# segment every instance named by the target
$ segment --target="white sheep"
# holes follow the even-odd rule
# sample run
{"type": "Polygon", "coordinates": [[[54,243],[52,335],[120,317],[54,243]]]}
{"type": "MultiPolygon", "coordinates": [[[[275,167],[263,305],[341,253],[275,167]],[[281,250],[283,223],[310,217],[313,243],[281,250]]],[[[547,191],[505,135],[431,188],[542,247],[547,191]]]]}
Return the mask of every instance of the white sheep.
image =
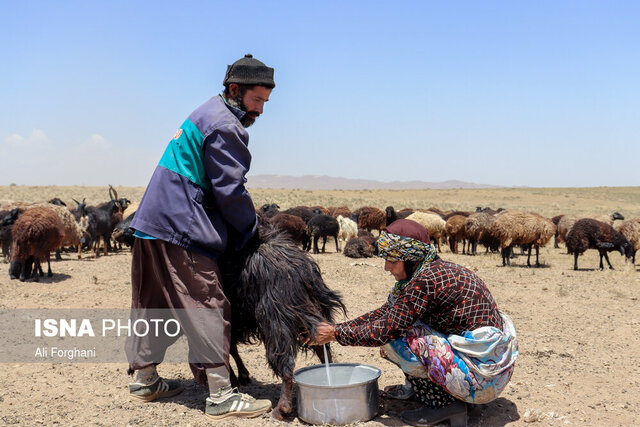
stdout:
{"type": "Polygon", "coordinates": [[[446,235],[446,221],[444,220],[438,215],[434,213],[426,213],[417,211],[405,218],[414,221],[423,226],[428,232],[431,239],[438,249],[441,241],[441,238],[446,235]]]}
{"type": "Polygon", "coordinates": [[[342,215],[338,215],[337,220],[339,225],[339,229],[338,238],[346,242],[350,239],[357,236],[358,232],[358,228],[356,222],[348,218],[343,217],[342,215]]]}

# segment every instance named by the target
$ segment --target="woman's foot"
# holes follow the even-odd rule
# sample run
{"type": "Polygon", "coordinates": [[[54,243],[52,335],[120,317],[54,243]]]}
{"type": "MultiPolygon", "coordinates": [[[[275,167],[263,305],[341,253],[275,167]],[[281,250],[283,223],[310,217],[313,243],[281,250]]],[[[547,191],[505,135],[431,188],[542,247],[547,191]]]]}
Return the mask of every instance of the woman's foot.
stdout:
{"type": "Polygon", "coordinates": [[[411,398],[414,394],[413,388],[412,388],[411,384],[407,382],[404,385],[400,384],[385,387],[383,391],[383,395],[390,398],[400,400],[407,400],[411,398]]]}

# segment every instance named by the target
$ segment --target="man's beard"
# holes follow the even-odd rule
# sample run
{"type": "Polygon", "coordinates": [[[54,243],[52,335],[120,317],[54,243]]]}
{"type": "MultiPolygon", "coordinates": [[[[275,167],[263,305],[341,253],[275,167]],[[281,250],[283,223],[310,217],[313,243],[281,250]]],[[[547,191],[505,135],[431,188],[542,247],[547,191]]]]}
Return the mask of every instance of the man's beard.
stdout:
{"type": "Polygon", "coordinates": [[[244,128],[250,127],[255,121],[259,114],[258,112],[248,112],[245,105],[242,101],[242,94],[238,94],[238,96],[234,98],[230,96],[227,100],[230,105],[241,110],[245,113],[243,117],[240,121],[244,128]],[[250,113],[256,117],[251,116],[249,113],[250,113]]]}

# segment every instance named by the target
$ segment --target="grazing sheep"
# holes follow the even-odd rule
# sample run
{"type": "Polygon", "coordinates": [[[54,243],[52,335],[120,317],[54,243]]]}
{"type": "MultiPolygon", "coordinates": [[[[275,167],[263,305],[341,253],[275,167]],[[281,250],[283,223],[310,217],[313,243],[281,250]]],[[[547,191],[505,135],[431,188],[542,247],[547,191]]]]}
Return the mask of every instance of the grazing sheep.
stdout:
{"type": "Polygon", "coordinates": [[[403,209],[402,211],[396,212],[392,206],[388,206],[385,210],[386,214],[386,226],[388,226],[395,221],[399,219],[404,219],[411,215],[414,211],[410,209],[403,209]]]}
{"type": "Polygon", "coordinates": [[[367,238],[361,237],[355,237],[348,240],[344,247],[343,252],[344,255],[351,258],[368,258],[374,256],[374,249],[370,243],[367,238]]]}
{"type": "Polygon", "coordinates": [[[564,214],[560,214],[562,215],[557,215],[552,218],[551,219],[555,226],[556,224],[556,232],[554,235],[554,248],[559,248],[558,244],[559,222],[564,216],[564,214]]]}
{"type": "Polygon", "coordinates": [[[469,241],[468,253],[476,256],[477,250],[477,244],[480,243],[484,245],[487,249],[487,251],[497,251],[501,242],[490,233],[496,217],[487,210],[481,210],[480,212],[474,213],[467,217],[465,223],[465,233],[469,241]]]}
{"type": "Polygon", "coordinates": [[[271,218],[278,214],[279,212],[279,208],[280,208],[277,204],[273,203],[271,204],[265,204],[260,208],[260,212],[266,217],[264,218],[271,218]]]}
{"type": "Polygon", "coordinates": [[[566,242],[568,253],[574,254],[574,270],[578,270],[578,257],[588,249],[597,249],[600,254],[600,269],[603,270],[603,256],[606,260],[610,269],[613,269],[608,257],[607,251],[619,250],[623,256],[631,257],[633,253],[633,247],[624,235],[617,231],[610,225],[594,219],[588,218],[584,218],[577,221],[567,235],[566,242]]]}
{"type": "Polygon", "coordinates": [[[11,233],[12,225],[0,225],[0,247],[2,250],[3,258],[6,263],[10,256],[11,240],[11,233]]]}
{"type": "Polygon", "coordinates": [[[369,231],[378,230],[380,235],[380,230],[384,228],[386,223],[386,216],[384,212],[379,209],[375,207],[366,206],[358,209],[353,212],[353,216],[357,216],[357,221],[358,227],[369,231]]]}
{"type": "Polygon", "coordinates": [[[42,207],[29,209],[22,213],[12,226],[12,242],[10,276],[13,280],[19,270],[19,280],[25,281],[30,256],[34,258],[35,265],[32,276],[38,282],[37,271],[41,261],[46,260],[48,265],[48,277],[52,276],[50,264],[50,253],[60,247],[64,238],[64,224],[56,212],[51,209],[42,207]]]}
{"type": "Polygon", "coordinates": [[[351,210],[346,206],[342,206],[338,207],[329,207],[327,208],[328,212],[328,214],[336,218],[339,214],[346,218],[351,218],[352,214],[351,210]]]}
{"type": "Polygon", "coordinates": [[[414,212],[406,218],[415,222],[423,226],[428,232],[432,242],[434,243],[438,251],[440,251],[440,243],[446,234],[446,221],[436,213],[414,212]]]}
{"type": "Polygon", "coordinates": [[[420,212],[436,214],[437,215],[444,219],[445,213],[441,210],[435,207],[430,207],[426,209],[419,209],[418,211],[420,212]]]}
{"type": "Polygon", "coordinates": [[[463,216],[464,217],[468,217],[471,213],[472,212],[464,211],[449,211],[451,212],[446,212],[443,217],[444,220],[446,221],[450,218],[455,215],[463,216]]]}
{"type": "Polygon", "coordinates": [[[329,215],[329,211],[328,209],[321,206],[313,206],[309,208],[316,214],[322,214],[329,215]]]}
{"type": "Polygon", "coordinates": [[[346,242],[352,238],[357,237],[358,233],[357,223],[349,218],[346,218],[341,215],[338,215],[337,219],[339,226],[339,232],[338,237],[342,240],[346,242]]]}
{"type": "Polygon", "coordinates": [[[339,225],[337,220],[329,215],[317,214],[307,222],[307,234],[310,240],[313,240],[313,250],[314,254],[319,254],[318,241],[321,236],[323,239],[322,253],[325,253],[325,248],[327,237],[331,236],[334,237],[336,245],[336,252],[340,252],[338,241],[339,225]]]}
{"type": "MultiPolygon", "coordinates": [[[[299,339],[300,335],[315,336],[317,324],[322,321],[333,323],[334,315],[341,310],[346,316],[346,309],[339,294],[329,289],[323,281],[318,265],[309,255],[302,251],[272,225],[259,218],[259,246],[244,249],[242,253],[225,254],[221,259],[220,266],[222,272],[225,293],[231,305],[231,349],[235,354],[236,343],[252,343],[258,340],[264,344],[268,364],[276,376],[282,379],[281,395],[278,403],[272,412],[272,416],[281,420],[292,411],[293,372],[298,351],[305,350],[299,339]]],[[[246,368],[241,372],[242,363],[237,363],[240,378],[249,378],[246,368]]],[[[314,346],[313,350],[324,363],[322,346],[314,346]]],[[[239,360],[239,355],[233,354],[234,359],[239,360]]]]}
{"type": "Polygon", "coordinates": [[[458,241],[462,239],[462,247],[463,245],[462,253],[465,254],[465,248],[467,239],[465,225],[467,217],[460,215],[451,215],[446,221],[446,229],[449,240],[450,248],[453,253],[458,253],[457,246],[458,241]]]}
{"type": "MultiPolygon", "coordinates": [[[[27,208],[27,210],[34,208],[44,208],[53,210],[60,218],[64,226],[64,239],[61,246],[66,247],[78,247],[77,258],[82,259],[81,244],[81,240],[86,230],[86,228],[76,221],[75,217],[71,211],[65,206],[57,205],[49,203],[38,203],[27,208]]],[[[56,260],[61,260],[60,250],[58,249],[55,254],[56,260]]]]}
{"type": "Polygon", "coordinates": [[[612,214],[598,215],[593,215],[586,217],[582,217],[567,215],[561,217],[558,222],[557,229],[557,241],[560,243],[565,243],[568,234],[571,229],[577,220],[584,218],[596,219],[597,220],[613,226],[614,222],[617,220],[624,220],[624,216],[623,216],[618,212],[613,212],[612,214]]]}
{"type": "Polygon", "coordinates": [[[635,256],[638,250],[640,250],[640,217],[632,218],[633,219],[623,221],[617,224],[616,227],[617,231],[621,232],[629,241],[633,247],[632,263],[635,264],[635,256]]]}
{"type": "Polygon", "coordinates": [[[310,250],[310,240],[307,234],[307,226],[303,220],[297,216],[283,213],[279,213],[268,220],[275,226],[275,227],[290,237],[293,241],[302,245],[304,250],[310,250]]]}
{"type": "Polygon", "coordinates": [[[301,218],[306,224],[312,217],[316,215],[309,207],[303,206],[298,206],[286,210],[281,213],[283,213],[297,216],[301,218]]]}
{"type": "Polygon", "coordinates": [[[11,239],[11,231],[13,224],[18,217],[22,210],[18,208],[14,208],[13,210],[0,210],[0,248],[1,246],[5,264],[10,257],[12,237],[11,239]]]}
{"type": "Polygon", "coordinates": [[[536,250],[536,267],[540,267],[539,258],[539,248],[545,245],[555,233],[556,228],[552,221],[537,214],[533,213],[514,211],[504,211],[496,216],[491,232],[493,236],[499,240],[502,254],[503,266],[510,265],[511,246],[515,244],[528,245],[528,249],[527,265],[531,266],[530,262],[531,252],[531,245],[535,246],[536,250]]]}

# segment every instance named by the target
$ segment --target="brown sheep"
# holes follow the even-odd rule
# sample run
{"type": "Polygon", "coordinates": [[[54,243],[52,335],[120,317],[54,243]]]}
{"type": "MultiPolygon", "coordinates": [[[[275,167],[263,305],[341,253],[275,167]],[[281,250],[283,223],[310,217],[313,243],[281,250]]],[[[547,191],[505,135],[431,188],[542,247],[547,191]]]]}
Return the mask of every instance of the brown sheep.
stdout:
{"type": "Polygon", "coordinates": [[[552,221],[557,228],[554,237],[554,248],[559,248],[558,243],[558,229],[559,221],[566,215],[562,214],[561,215],[557,215],[551,218],[552,221]]]}
{"type": "Polygon", "coordinates": [[[426,209],[419,209],[418,211],[426,213],[433,213],[439,216],[444,219],[445,213],[441,210],[435,207],[430,207],[426,209]]]}
{"type": "Polygon", "coordinates": [[[638,250],[640,250],[640,217],[627,220],[621,222],[616,225],[616,229],[626,237],[633,246],[632,263],[635,264],[635,256],[638,250]]]}
{"type": "Polygon", "coordinates": [[[378,230],[379,234],[381,230],[385,227],[386,223],[386,214],[381,210],[375,207],[366,206],[358,209],[352,213],[357,216],[357,221],[358,227],[369,231],[374,230],[378,230]]]}
{"type": "Polygon", "coordinates": [[[447,234],[449,238],[450,247],[452,252],[457,253],[457,244],[458,240],[462,240],[463,248],[462,253],[465,254],[466,236],[465,224],[467,218],[462,215],[451,215],[446,221],[446,228],[447,234]]]}
{"type": "Polygon", "coordinates": [[[328,209],[321,206],[313,206],[309,208],[314,212],[314,213],[319,214],[329,215],[329,211],[328,209]]]}
{"type": "Polygon", "coordinates": [[[307,227],[304,221],[300,217],[293,215],[283,213],[279,213],[268,220],[278,229],[291,238],[294,242],[302,244],[304,250],[307,250],[310,240],[307,234],[307,227]]]}
{"type": "Polygon", "coordinates": [[[499,240],[494,237],[491,233],[492,226],[495,221],[495,216],[485,211],[473,213],[465,220],[465,231],[466,235],[469,240],[468,254],[476,255],[477,244],[481,243],[489,250],[496,251],[499,247],[499,240]]]}
{"type": "Polygon", "coordinates": [[[344,247],[343,252],[344,255],[351,258],[368,258],[374,256],[374,249],[372,245],[368,242],[366,238],[362,237],[355,237],[348,240],[344,247]]]}
{"type": "Polygon", "coordinates": [[[336,218],[340,215],[341,215],[346,218],[351,218],[352,214],[351,210],[346,206],[341,206],[339,207],[328,207],[327,210],[328,210],[328,214],[336,218]]]}
{"type": "Polygon", "coordinates": [[[495,217],[495,221],[492,228],[492,234],[501,242],[503,266],[510,265],[511,246],[515,244],[525,245],[529,245],[529,249],[527,261],[527,265],[530,267],[531,245],[536,246],[536,267],[540,267],[539,258],[539,248],[545,245],[555,233],[556,228],[552,221],[537,214],[533,213],[514,211],[503,211],[495,217]]]}
{"type": "MultiPolygon", "coordinates": [[[[61,246],[67,247],[72,246],[78,248],[77,256],[79,260],[82,258],[81,245],[81,239],[86,230],[86,226],[83,226],[77,222],[72,212],[67,207],[56,205],[49,203],[39,203],[29,207],[27,209],[38,208],[44,208],[53,210],[60,218],[64,226],[64,239],[61,246]]],[[[56,253],[56,259],[60,260],[61,258],[59,250],[56,253]]]]}
{"type": "Polygon", "coordinates": [[[444,213],[443,219],[446,221],[450,218],[455,215],[459,215],[461,216],[468,217],[471,213],[472,212],[464,211],[452,211],[444,213]]]}
{"type": "Polygon", "coordinates": [[[61,219],[52,209],[44,208],[32,208],[24,212],[13,225],[12,232],[12,249],[10,273],[10,277],[14,279],[19,270],[19,277],[21,281],[25,281],[30,257],[35,259],[32,278],[38,282],[38,271],[41,261],[46,260],[48,265],[48,277],[52,276],[50,264],[50,252],[59,248],[64,240],[64,225],[61,219]]]}

